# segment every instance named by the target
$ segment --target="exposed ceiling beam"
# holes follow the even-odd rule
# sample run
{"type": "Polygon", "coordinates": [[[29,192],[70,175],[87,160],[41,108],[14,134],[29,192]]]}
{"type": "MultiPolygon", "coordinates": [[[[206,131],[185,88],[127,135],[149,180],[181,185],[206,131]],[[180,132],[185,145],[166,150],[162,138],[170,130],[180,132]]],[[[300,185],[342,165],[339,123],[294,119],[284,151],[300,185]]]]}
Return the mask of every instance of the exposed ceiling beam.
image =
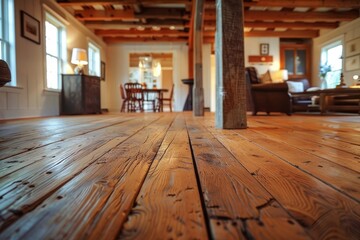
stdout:
{"type": "Polygon", "coordinates": [[[86,10],[76,10],[74,13],[75,17],[80,20],[93,21],[97,21],[101,20],[106,21],[112,20],[133,19],[137,18],[138,19],[148,18],[167,19],[189,19],[190,17],[188,13],[181,9],[161,8],[151,8],[147,9],[143,9],[138,13],[134,13],[134,11],[130,9],[124,10],[111,10],[113,9],[105,10],[96,10],[92,9],[86,10]]]}
{"type": "Polygon", "coordinates": [[[288,30],[284,31],[255,31],[245,32],[245,37],[271,37],[290,38],[314,38],[319,36],[319,31],[317,30],[288,30]]]}
{"type": "Polygon", "coordinates": [[[130,5],[142,3],[143,4],[191,4],[191,0],[140,0],[142,1],[136,0],[86,0],[58,0],[57,2],[62,6],[73,6],[92,5],[113,4],[126,5],[130,5]]]}
{"type": "Polygon", "coordinates": [[[104,10],[96,10],[90,9],[92,10],[78,10],[74,11],[74,13],[75,17],[79,20],[86,21],[101,21],[118,20],[135,19],[135,15],[133,11],[134,10],[129,9],[123,10],[114,10],[110,9],[104,10]]]}
{"type": "Polygon", "coordinates": [[[165,36],[170,37],[168,36],[175,37],[177,36],[182,37],[188,37],[189,33],[183,31],[169,30],[159,30],[161,31],[147,30],[146,30],[141,31],[134,29],[132,30],[95,30],[95,34],[99,36],[107,37],[128,36],[128,35],[135,36],[145,37],[154,36],[165,36]]]}
{"type": "Polygon", "coordinates": [[[165,27],[172,27],[170,26],[179,27],[185,27],[188,25],[185,21],[181,20],[153,20],[149,21],[145,23],[135,22],[110,21],[109,22],[103,21],[97,21],[85,22],[86,27],[93,29],[119,29],[132,28],[136,28],[137,26],[150,27],[154,26],[165,27]]]}
{"type": "MultiPolygon", "coordinates": [[[[147,31],[143,34],[138,34],[140,31],[131,30],[133,31],[111,31],[107,34],[103,32],[99,35],[104,37],[104,41],[108,43],[127,42],[169,42],[167,41],[176,42],[187,42],[189,33],[182,32],[180,37],[178,34],[177,37],[173,36],[159,36],[164,35],[170,31],[164,31],[162,35],[161,32],[158,34],[152,35],[150,31],[147,31]],[[130,37],[128,36],[135,31],[135,34],[130,37]],[[121,34],[116,36],[117,32],[121,34]]],[[[292,38],[313,38],[319,36],[319,32],[316,30],[289,30],[285,31],[252,31],[244,33],[246,37],[269,37],[292,38]]],[[[204,31],[203,35],[204,43],[214,43],[215,31],[204,31]]]]}
{"type": "Polygon", "coordinates": [[[145,9],[145,8],[139,13],[137,13],[134,15],[138,18],[150,18],[169,19],[189,19],[190,17],[189,13],[187,13],[182,9],[161,8],[149,8],[145,9]]]}
{"type": "Polygon", "coordinates": [[[255,6],[260,7],[288,7],[292,8],[299,7],[309,7],[314,8],[321,7],[342,8],[356,8],[360,7],[360,1],[358,0],[295,0],[261,0],[256,0],[258,1],[248,2],[244,1],[244,6],[247,7],[255,6]]]}
{"type": "MultiPolygon", "coordinates": [[[[333,29],[339,27],[339,23],[335,22],[316,22],[312,23],[304,22],[249,22],[245,21],[245,27],[250,28],[292,28],[294,29],[298,28],[315,29],[333,29]]],[[[216,26],[216,21],[205,21],[204,25],[206,26],[204,27],[210,27],[215,28],[216,26]]]]}
{"type": "MultiPolygon", "coordinates": [[[[269,20],[276,21],[293,20],[302,21],[306,20],[317,21],[350,21],[359,17],[360,15],[358,10],[349,10],[351,11],[335,12],[294,12],[262,11],[245,11],[244,13],[246,21],[253,20],[269,20]]],[[[216,20],[216,15],[215,11],[211,9],[207,9],[205,12],[205,20],[216,20]]]]}
{"type": "Polygon", "coordinates": [[[187,38],[183,38],[167,37],[104,37],[103,40],[107,43],[115,43],[134,42],[187,42],[187,38]]]}
{"type": "MultiPolygon", "coordinates": [[[[281,21],[275,22],[259,22],[245,21],[244,25],[248,28],[290,28],[295,29],[299,28],[304,29],[334,29],[338,27],[340,23],[334,22],[316,22],[312,23],[306,22],[279,22],[281,21]]],[[[210,27],[215,28],[216,26],[216,21],[214,20],[209,20],[204,23],[205,27],[210,27]]]]}
{"type": "Polygon", "coordinates": [[[315,22],[313,23],[301,22],[254,22],[245,22],[245,27],[252,28],[290,28],[294,29],[295,28],[316,29],[333,29],[338,28],[339,24],[335,22],[315,22]]]}

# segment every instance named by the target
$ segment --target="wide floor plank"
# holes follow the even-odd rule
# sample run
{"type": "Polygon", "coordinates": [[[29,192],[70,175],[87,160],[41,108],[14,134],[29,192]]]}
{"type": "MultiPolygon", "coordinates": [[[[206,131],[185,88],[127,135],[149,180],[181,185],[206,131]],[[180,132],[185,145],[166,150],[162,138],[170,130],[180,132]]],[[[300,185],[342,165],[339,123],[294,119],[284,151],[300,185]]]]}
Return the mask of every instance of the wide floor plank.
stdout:
{"type": "Polygon", "coordinates": [[[183,117],[178,117],[168,131],[140,191],[123,230],[119,236],[120,239],[207,239],[207,231],[196,180],[195,171],[192,160],[192,156],[185,124],[183,117]],[[148,224],[152,222],[156,222],[156,224],[148,224]]]}
{"type": "Polygon", "coordinates": [[[302,228],[292,217],[279,206],[279,204],[240,163],[231,154],[220,142],[203,127],[195,121],[188,120],[187,122],[191,143],[193,149],[205,202],[206,211],[207,211],[213,233],[215,239],[244,239],[248,238],[263,239],[267,239],[271,238],[276,239],[310,239],[302,228]]]}
{"type": "MultiPolygon", "coordinates": [[[[285,209],[295,218],[314,239],[327,239],[331,238],[342,239],[356,239],[360,234],[360,215],[358,215],[359,207],[359,202],[352,199],[323,182],[318,180],[312,176],[305,173],[296,167],[279,158],[275,154],[258,147],[266,141],[257,144],[260,139],[251,139],[251,143],[247,138],[248,132],[253,130],[244,130],[224,131],[211,128],[213,132],[218,138],[234,155],[246,168],[279,203],[285,209]]],[[[354,189],[359,188],[359,179],[355,183],[354,189]]],[[[286,147],[282,151],[287,152],[286,147]]]]}

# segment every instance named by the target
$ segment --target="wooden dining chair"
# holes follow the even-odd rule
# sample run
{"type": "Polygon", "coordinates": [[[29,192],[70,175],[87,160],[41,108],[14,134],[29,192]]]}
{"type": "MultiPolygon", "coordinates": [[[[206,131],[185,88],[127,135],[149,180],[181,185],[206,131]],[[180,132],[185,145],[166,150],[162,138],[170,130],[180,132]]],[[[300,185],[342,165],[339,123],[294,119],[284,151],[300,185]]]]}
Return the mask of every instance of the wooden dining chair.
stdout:
{"type": "Polygon", "coordinates": [[[172,111],[172,106],[173,98],[174,84],[173,84],[171,89],[170,94],[168,98],[160,97],[158,103],[159,101],[159,109],[162,113],[163,111],[163,109],[164,105],[168,105],[171,113],[172,111]]]}
{"type": "Polygon", "coordinates": [[[138,83],[125,83],[124,87],[126,92],[126,95],[128,99],[128,111],[135,112],[138,110],[142,112],[143,110],[143,100],[144,100],[143,96],[142,85],[138,83]]]}
{"type": "Polygon", "coordinates": [[[125,112],[125,110],[129,111],[129,109],[127,107],[129,100],[129,99],[126,94],[124,87],[121,83],[120,85],[120,93],[122,100],[122,105],[120,111],[121,112],[125,112]]]}

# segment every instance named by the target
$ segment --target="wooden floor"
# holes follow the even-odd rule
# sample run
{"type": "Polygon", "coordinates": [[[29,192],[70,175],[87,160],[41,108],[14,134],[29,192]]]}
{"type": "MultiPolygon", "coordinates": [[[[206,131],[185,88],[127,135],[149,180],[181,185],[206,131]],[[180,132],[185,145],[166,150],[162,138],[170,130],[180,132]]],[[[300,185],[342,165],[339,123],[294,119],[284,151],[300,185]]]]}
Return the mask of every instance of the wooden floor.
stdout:
{"type": "Polygon", "coordinates": [[[214,128],[214,115],[208,114],[204,117],[193,118],[191,113],[162,113],[126,114],[119,115],[106,114],[102,115],[61,117],[7,121],[0,121],[0,239],[220,239],[360,239],[360,116],[285,115],[248,117],[249,128],[244,130],[222,130],[214,128]]]}

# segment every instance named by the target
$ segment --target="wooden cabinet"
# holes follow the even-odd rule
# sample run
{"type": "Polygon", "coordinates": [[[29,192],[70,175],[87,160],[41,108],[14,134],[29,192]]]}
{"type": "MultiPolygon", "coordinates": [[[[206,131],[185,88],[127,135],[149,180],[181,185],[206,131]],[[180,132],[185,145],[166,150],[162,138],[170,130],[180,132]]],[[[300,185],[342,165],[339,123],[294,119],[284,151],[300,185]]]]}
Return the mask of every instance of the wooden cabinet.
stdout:
{"type": "Polygon", "coordinates": [[[67,74],[63,74],[62,77],[61,105],[61,114],[88,114],[101,113],[100,102],[100,78],[95,76],[79,75],[67,74]]]}
{"type": "Polygon", "coordinates": [[[304,78],[311,79],[311,71],[310,67],[311,65],[311,49],[309,44],[280,44],[280,69],[287,69],[289,78],[304,78]]]}

